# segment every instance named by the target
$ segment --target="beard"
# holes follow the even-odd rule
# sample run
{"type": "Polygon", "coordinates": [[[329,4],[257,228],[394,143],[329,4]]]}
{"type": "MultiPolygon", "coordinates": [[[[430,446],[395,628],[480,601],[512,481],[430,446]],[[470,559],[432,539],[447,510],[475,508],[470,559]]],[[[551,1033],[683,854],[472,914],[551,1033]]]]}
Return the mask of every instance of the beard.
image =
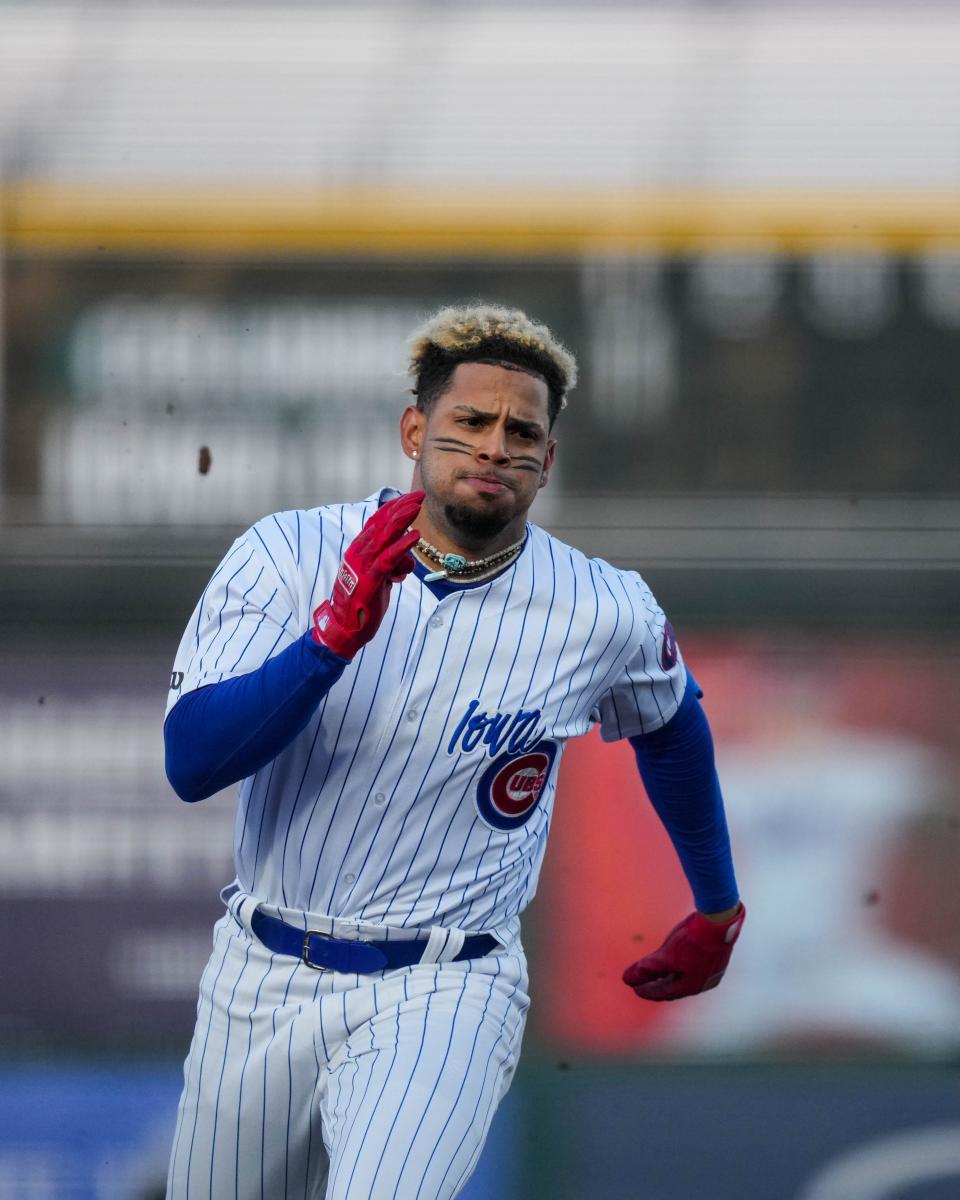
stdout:
{"type": "Polygon", "coordinates": [[[448,524],[461,535],[465,544],[472,544],[480,548],[502,532],[512,520],[511,514],[490,508],[485,510],[462,504],[449,503],[444,505],[444,514],[448,524]]]}

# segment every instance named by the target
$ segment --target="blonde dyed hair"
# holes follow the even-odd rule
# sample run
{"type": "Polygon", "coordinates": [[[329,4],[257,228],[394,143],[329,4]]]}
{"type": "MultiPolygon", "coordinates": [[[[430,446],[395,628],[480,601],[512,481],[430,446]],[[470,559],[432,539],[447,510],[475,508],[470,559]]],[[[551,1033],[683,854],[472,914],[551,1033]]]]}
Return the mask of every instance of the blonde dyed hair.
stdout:
{"type": "Polygon", "coordinates": [[[568,393],[577,382],[577,365],[574,357],[546,325],[532,321],[522,310],[478,303],[473,305],[444,307],[434,314],[411,336],[409,370],[419,407],[427,409],[444,389],[457,365],[464,362],[492,362],[533,372],[544,378],[550,394],[550,422],[565,405],[568,393]]]}

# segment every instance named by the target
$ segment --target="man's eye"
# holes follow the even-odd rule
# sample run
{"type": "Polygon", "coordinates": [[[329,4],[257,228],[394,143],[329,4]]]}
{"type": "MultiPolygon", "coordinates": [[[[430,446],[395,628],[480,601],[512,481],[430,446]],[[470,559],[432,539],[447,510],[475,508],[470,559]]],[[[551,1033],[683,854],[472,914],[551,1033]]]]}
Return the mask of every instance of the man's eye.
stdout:
{"type": "Polygon", "coordinates": [[[466,417],[460,419],[459,423],[471,426],[472,427],[477,427],[480,423],[480,418],[474,416],[466,417]]]}

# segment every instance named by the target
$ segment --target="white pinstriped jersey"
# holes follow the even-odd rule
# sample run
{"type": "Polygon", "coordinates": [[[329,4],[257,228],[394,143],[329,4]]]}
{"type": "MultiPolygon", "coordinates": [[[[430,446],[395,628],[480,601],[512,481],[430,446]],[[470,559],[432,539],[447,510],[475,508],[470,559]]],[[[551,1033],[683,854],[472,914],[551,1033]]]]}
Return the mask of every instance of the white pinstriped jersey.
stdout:
{"type": "MultiPolygon", "coordinates": [[[[671,718],[681,701],[687,675],[667,621],[641,577],[587,557],[531,524],[519,559],[494,579],[438,598],[414,573],[392,588],[389,608],[377,634],[352,661],[305,728],[271,763],[241,782],[234,840],[239,887],[270,905],[409,929],[441,925],[492,932],[505,931],[534,895],[550,823],[559,761],[565,742],[599,722],[605,741],[654,730],[671,718]]],[[[329,596],[343,551],[378,506],[399,493],[385,488],[362,502],[276,514],[260,521],[234,543],[204,591],[181,642],[173,670],[183,676],[168,705],[190,690],[253,670],[305,633],[315,607],[329,596]]]]}

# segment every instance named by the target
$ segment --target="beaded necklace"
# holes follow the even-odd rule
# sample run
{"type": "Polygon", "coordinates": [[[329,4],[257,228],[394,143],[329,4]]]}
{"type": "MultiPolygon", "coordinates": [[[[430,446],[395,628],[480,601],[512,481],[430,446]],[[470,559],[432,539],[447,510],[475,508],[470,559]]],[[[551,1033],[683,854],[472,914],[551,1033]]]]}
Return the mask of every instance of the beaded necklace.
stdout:
{"type": "Polygon", "coordinates": [[[438,568],[424,577],[424,582],[431,582],[455,576],[454,582],[476,582],[494,574],[520,553],[526,538],[505,549],[485,558],[477,560],[468,560],[461,555],[445,553],[421,538],[414,548],[417,553],[437,564],[438,568]]]}

